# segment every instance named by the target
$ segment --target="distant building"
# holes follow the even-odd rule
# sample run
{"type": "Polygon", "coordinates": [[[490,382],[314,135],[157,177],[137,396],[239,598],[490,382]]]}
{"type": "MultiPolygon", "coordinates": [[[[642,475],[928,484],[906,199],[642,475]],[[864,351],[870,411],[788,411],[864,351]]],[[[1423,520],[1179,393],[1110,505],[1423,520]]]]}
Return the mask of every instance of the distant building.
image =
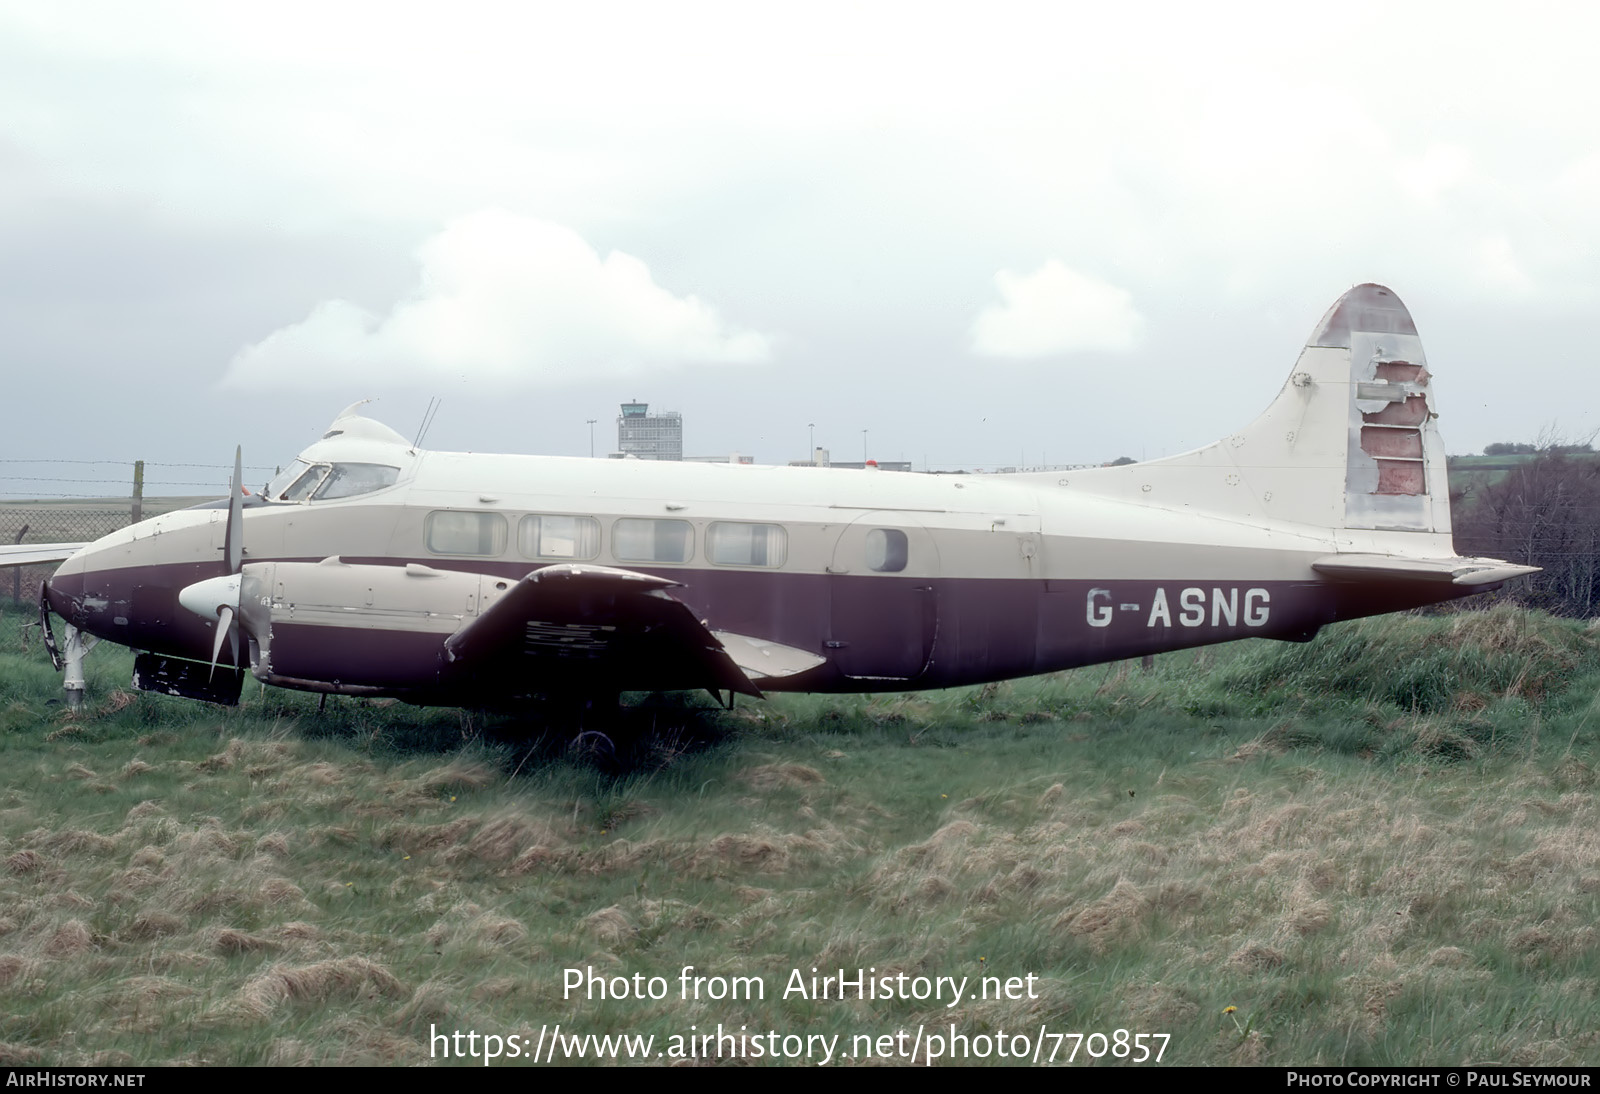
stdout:
{"type": "MultiPolygon", "coordinates": [[[[814,449],[812,460],[789,461],[789,466],[794,467],[811,466],[844,469],[865,469],[868,465],[862,461],[850,462],[832,461],[829,449],[819,446],[814,449]]],[[[905,461],[872,460],[870,465],[877,470],[908,472],[912,469],[911,462],[905,461]]]]}
{"type": "Polygon", "coordinates": [[[647,403],[632,402],[621,404],[621,413],[617,419],[618,431],[618,452],[624,456],[631,456],[642,460],[683,461],[682,416],[674,410],[650,415],[647,403]]]}
{"type": "Polygon", "coordinates": [[[809,460],[797,460],[789,461],[788,466],[795,467],[807,466],[822,467],[827,467],[831,466],[829,449],[819,446],[813,449],[813,458],[809,460]]]}
{"type": "MultiPolygon", "coordinates": [[[[870,460],[872,469],[883,471],[909,472],[913,469],[910,461],[870,460]]],[[[867,469],[868,464],[860,461],[845,462],[833,461],[828,466],[837,469],[853,469],[860,470],[867,469]]]]}
{"type": "Polygon", "coordinates": [[[727,455],[705,456],[690,456],[682,458],[684,462],[717,464],[754,465],[754,457],[734,452],[727,455]]]}

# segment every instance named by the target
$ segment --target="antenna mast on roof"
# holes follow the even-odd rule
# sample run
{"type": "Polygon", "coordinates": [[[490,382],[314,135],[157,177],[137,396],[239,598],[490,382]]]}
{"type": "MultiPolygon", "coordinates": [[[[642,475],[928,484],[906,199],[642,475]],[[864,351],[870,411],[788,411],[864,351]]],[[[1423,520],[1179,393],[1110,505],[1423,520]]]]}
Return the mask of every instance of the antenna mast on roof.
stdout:
{"type": "Polygon", "coordinates": [[[420,448],[423,439],[439,409],[442,404],[442,397],[431,397],[428,406],[425,410],[412,450],[415,451],[420,448]]]}

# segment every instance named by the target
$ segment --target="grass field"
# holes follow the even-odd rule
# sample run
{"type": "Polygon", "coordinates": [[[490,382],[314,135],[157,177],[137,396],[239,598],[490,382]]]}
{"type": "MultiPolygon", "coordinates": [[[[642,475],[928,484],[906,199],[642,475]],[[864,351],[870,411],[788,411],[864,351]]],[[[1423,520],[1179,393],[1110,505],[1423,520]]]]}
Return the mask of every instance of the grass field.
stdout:
{"type": "Polygon", "coordinates": [[[1584,625],[1516,612],[1380,619],[1332,628],[1310,645],[1250,643],[978,689],[895,697],[785,698],[721,713],[680,703],[640,706],[610,741],[496,719],[363,701],[329,702],[250,686],[238,711],[124,692],[131,657],[105,646],[89,658],[92,709],[70,716],[37,643],[19,645],[26,609],[0,619],[0,1064],[439,1063],[437,1032],[528,1038],[517,1051],[589,1034],[651,1036],[650,1062],[694,1053],[763,1064],[790,1047],[841,1063],[949,1061],[1039,1044],[1060,1063],[1076,1044],[1076,1066],[1125,1063],[1139,1034],[1165,1034],[1165,1064],[1574,1064],[1600,1061],[1600,814],[1595,798],[1600,652],[1584,625]],[[966,980],[963,999],[811,998],[784,991],[830,974],[966,980]],[[563,992],[567,968],[611,978],[658,977],[663,998],[594,999],[563,992]],[[748,1039],[709,1048],[686,1039],[718,1028],[748,1039]],[[764,998],[711,998],[735,985],[720,976],[764,998]]]}

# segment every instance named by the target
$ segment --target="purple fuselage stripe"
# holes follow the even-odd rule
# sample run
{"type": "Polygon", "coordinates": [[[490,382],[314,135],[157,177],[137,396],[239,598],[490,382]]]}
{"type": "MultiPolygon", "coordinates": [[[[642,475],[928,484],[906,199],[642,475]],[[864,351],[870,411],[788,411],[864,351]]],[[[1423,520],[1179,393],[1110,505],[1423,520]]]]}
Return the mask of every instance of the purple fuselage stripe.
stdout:
{"type": "MultiPolygon", "coordinates": [[[[1012,678],[1247,637],[1303,640],[1335,620],[1417,607],[1483,590],[1434,582],[1388,583],[1381,589],[1329,581],[1173,580],[1069,580],[938,578],[674,569],[648,571],[683,583],[670,591],[713,629],[759,638],[823,656],[827,663],[793,676],[757,680],[761,689],[851,692],[935,688],[1012,678]]],[[[88,572],[52,581],[48,596],[55,612],[92,634],[141,650],[209,661],[215,635],[208,623],[178,605],[178,590],[222,571],[214,565],[185,564],[88,572]]],[[[274,671],[280,675],[386,689],[416,701],[459,701],[464,683],[440,657],[446,634],[329,625],[281,625],[274,628],[274,671]]],[[[594,684],[579,657],[507,657],[497,673],[472,673],[471,689],[512,694],[594,684]]],[[[673,681],[673,667],[627,663],[621,677],[609,681],[615,691],[700,686],[692,680],[673,681]]],[[[532,569],[526,564],[458,563],[429,559],[429,566],[520,578],[532,569]]],[[[346,559],[349,563],[397,565],[396,559],[346,559]]]]}

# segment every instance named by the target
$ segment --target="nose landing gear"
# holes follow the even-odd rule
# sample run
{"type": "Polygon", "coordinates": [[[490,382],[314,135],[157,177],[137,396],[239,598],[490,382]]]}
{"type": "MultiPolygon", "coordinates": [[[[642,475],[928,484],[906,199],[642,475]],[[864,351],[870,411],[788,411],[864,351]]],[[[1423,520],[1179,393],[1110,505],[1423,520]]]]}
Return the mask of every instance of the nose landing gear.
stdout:
{"type": "Polygon", "coordinates": [[[45,646],[57,671],[65,670],[64,683],[65,700],[69,710],[76,711],[81,708],[86,690],[83,660],[99,641],[98,637],[86,633],[70,623],[65,623],[65,640],[58,646],[50,621],[51,610],[48,599],[48,582],[43,582],[40,587],[39,622],[45,646]]]}

